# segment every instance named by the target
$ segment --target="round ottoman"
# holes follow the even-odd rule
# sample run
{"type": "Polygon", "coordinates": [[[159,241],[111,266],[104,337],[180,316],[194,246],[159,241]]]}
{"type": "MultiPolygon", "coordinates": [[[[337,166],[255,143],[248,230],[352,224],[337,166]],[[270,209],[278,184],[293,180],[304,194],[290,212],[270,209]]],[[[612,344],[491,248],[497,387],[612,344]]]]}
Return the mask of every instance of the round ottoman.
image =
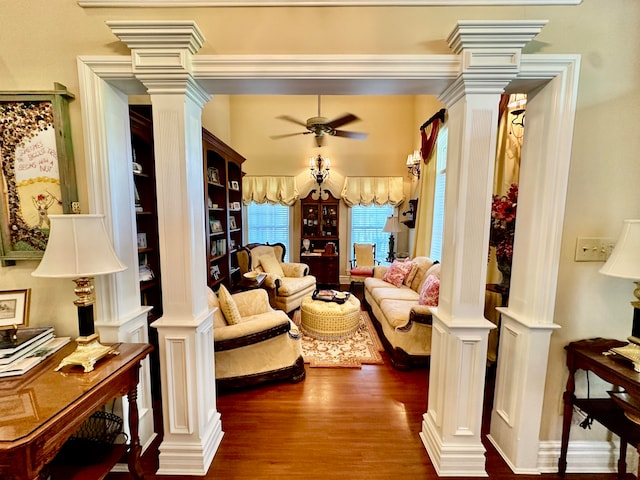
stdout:
{"type": "Polygon", "coordinates": [[[315,300],[311,297],[306,297],[302,300],[301,307],[301,328],[303,332],[309,336],[319,339],[324,339],[328,340],[346,337],[351,335],[357,330],[360,320],[360,302],[354,295],[350,295],[348,299],[342,304],[318,300],[315,300]]]}

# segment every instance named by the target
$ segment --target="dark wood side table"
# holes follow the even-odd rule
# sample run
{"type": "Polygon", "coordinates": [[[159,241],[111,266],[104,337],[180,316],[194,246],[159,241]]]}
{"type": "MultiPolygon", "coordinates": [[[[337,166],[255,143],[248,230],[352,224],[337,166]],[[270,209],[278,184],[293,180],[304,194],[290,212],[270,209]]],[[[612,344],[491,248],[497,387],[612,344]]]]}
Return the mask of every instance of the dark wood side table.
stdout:
{"type": "Polygon", "coordinates": [[[265,273],[261,273],[254,279],[248,279],[243,276],[241,280],[234,285],[234,293],[244,291],[256,289],[261,288],[267,275],[265,273]]]}
{"type": "Polygon", "coordinates": [[[640,452],[640,425],[630,420],[625,414],[625,410],[616,404],[612,398],[575,398],[575,374],[578,369],[592,372],[605,381],[625,390],[629,398],[633,401],[640,401],[640,373],[634,371],[631,363],[602,354],[612,348],[624,346],[627,342],[609,339],[597,338],[573,342],[566,346],[569,375],[564,396],[563,428],[561,446],[561,453],[558,463],[559,474],[564,475],[567,464],[566,460],[573,409],[574,405],[600,423],[613,433],[620,437],[620,457],[618,463],[618,478],[623,478],[626,472],[626,463],[625,459],[627,443],[631,444],[640,452]]]}
{"type": "Polygon", "coordinates": [[[326,286],[339,286],[339,255],[337,254],[322,253],[321,255],[306,255],[302,254],[300,257],[300,262],[309,265],[309,274],[315,276],[317,285],[326,286]]]}
{"type": "MultiPolygon", "coordinates": [[[[118,355],[106,357],[98,362],[92,372],[84,373],[82,367],[65,367],[59,371],[53,371],[61,360],[75,349],[75,343],[71,343],[38,366],[21,376],[0,379],[0,478],[7,480],[36,480],[43,468],[52,461],[65,442],[91,414],[114,398],[126,395],[129,401],[129,413],[128,420],[131,437],[128,447],[128,466],[133,478],[139,480],[144,478],[140,462],[141,448],[138,435],[138,422],[137,391],[140,363],[154,349],[149,344],[116,344],[118,355]]],[[[84,478],[102,479],[127,449],[126,445],[109,458],[110,462],[94,466],[87,475],[66,472],[58,477],[52,467],[52,478],[84,478]]]]}

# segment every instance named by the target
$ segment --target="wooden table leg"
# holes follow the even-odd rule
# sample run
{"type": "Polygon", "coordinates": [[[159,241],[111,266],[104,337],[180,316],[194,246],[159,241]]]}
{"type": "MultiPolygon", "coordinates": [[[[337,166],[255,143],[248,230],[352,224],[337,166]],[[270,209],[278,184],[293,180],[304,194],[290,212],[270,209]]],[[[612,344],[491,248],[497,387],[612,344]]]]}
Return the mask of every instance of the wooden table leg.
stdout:
{"type": "Polygon", "coordinates": [[[140,463],[141,449],[139,438],[139,414],[137,402],[140,363],[136,368],[131,369],[131,379],[129,391],[127,395],[129,406],[129,426],[131,437],[128,458],[128,467],[130,472],[135,480],[144,480],[144,474],[140,463]]]}
{"type": "Polygon", "coordinates": [[[573,406],[575,398],[575,368],[570,367],[567,381],[566,390],[563,395],[564,404],[563,417],[563,426],[561,444],[561,453],[558,462],[558,471],[561,476],[565,475],[567,464],[566,460],[567,455],[569,436],[573,411],[573,406]]]}
{"type": "Polygon", "coordinates": [[[618,479],[623,480],[626,474],[626,469],[627,465],[626,462],[627,442],[624,438],[620,438],[620,456],[618,462],[618,479]]]}

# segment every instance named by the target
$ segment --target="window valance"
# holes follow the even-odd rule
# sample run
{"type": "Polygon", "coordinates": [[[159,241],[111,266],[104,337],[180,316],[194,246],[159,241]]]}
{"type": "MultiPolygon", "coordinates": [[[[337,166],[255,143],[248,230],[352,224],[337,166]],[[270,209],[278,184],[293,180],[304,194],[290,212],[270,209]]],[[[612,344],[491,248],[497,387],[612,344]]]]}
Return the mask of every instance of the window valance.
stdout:
{"type": "Polygon", "coordinates": [[[299,194],[296,183],[295,177],[290,177],[280,176],[276,177],[268,176],[245,176],[243,179],[243,202],[246,206],[252,202],[260,204],[268,203],[275,204],[280,204],[290,206],[294,204],[299,198],[299,194]]]}
{"type": "Polygon", "coordinates": [[[344,201],[348,206],[361,205],[365,206],[374,203],[378,205],[389,204],[393,206],[397,206],[403,202],[405,198],[403,190],[403,177],[346,177],[341,196],[344,201]]]}

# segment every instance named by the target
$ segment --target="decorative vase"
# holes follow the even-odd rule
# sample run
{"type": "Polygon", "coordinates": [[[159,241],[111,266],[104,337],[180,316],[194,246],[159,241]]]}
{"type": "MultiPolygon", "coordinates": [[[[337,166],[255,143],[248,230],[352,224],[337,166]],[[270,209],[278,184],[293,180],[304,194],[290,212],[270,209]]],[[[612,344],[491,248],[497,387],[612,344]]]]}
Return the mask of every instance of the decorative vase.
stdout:
{"type": "Polygon", "coordinates": [[[504,290],[508,291],[510,287],[511,267],[511,260],[505,256],[501,256],[496,258],[497,262],[497,267],[500,272],[502,276],[502,280],[500,285],[504,290]]]}

